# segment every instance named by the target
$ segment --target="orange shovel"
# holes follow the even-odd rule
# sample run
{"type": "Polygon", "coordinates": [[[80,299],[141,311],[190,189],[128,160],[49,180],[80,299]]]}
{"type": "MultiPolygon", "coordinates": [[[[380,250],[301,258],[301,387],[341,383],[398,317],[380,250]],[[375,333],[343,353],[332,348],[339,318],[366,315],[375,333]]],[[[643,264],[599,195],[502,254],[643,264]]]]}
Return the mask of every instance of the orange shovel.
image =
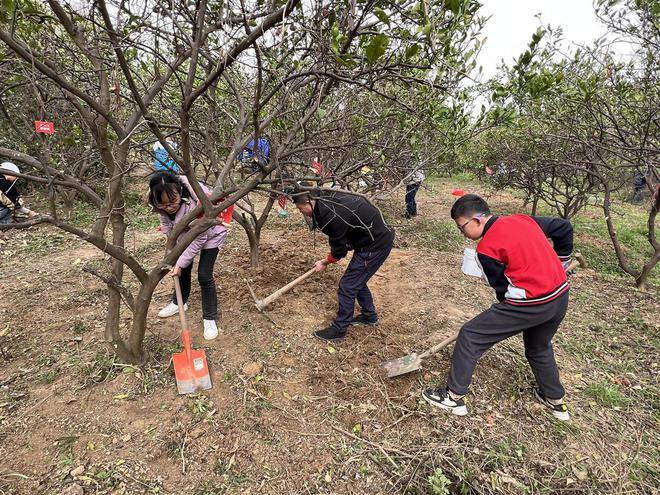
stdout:
{"type": "Polygon", "coordinates": [[[212,388],[211,378],[209,373],[207,360],[204,350],[193,350],[191,347],[191,339],[187,324],[179,279],[178,277],[174,277],[176,295],[182,329],[181,336],[184,349],[179,353],[174,353],[172,357],[177,385],[178,393],[183,394],[194,393],[212,388]]]}

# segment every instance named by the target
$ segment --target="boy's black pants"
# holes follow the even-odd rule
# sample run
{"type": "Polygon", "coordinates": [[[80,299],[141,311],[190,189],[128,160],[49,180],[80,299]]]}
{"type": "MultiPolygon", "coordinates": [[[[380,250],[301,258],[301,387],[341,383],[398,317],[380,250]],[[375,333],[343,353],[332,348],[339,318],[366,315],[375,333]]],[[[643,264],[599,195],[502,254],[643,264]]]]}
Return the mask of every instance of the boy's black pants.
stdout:
{"type": "Polygon", "coordinates": [[[456,394],[463,395],[467,393],[475,366],[482,354],[495,344],[505,339],[522,332],[526,357],[531,367],[542,394],[551,399],[560,399],[566,394],[560,381],[551,341],[566,313],[569,298],[568,291],[555,300],[541,305],[517,306],[505,303],[495,304],[464,325],[461,329],[455,345],[448,382],[449,389],[456,394]]]}
{"type": "MultiPolygon", "coordinates": [[[[216,286],[213,274],[214,265],[219,252],[219,248],[213,248],[209,249],[202,249],[200,253],[198,267],[198,280],[201,290],[203,319],[208,320],[215,320],[217,317],[217,293],[216,286]]],[[[180,282],[183,301],[187,304],[191,289],[191,277],[193,263],[187,267],[181,269],[180,282]]],[[[173,293],[172,303],[177,304],[176,293],[173,293]]]]}

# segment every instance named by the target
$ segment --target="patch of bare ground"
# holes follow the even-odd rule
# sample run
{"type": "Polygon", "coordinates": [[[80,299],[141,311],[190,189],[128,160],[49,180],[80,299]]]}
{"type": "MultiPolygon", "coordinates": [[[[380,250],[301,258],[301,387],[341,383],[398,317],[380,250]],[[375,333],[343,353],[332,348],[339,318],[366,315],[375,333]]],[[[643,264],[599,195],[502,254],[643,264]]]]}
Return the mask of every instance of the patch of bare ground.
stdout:
{"type": "MultiPolygon", "coordinates": [[[[170,300],[171,282],[165,279],[154,297],[146,343],[151,357],[144,369],[121,364],[103,345],[104,289],[101,282],[80,269],[84,266],[103,267],[103,256],[80,241],[64,236],[50,243],[43,241],[59,234],[43,228],[5,235],[2,246],[0,328],[9,328],[0,345],[0,494],[229,494],[336,493],[347,494],[420,493],[656,493],[660,482],[658,470],[658,295],[606,281],[587,268],[573,278],[571,309],[556,339],[556,351],[573,419],[569,424],[556,424],[530,396],[533,378],[523,355],[521,339],[513,338],[489,351],[479,363],[469,398],[470,416],[458,419],[432,410],[419,398],[422,387],[443,384],[448,369],[451,347],[427,360],[423,371],[388,380],[378,364],[383,360],[423,350],[456,331],[465,321],[493,302],[492,292],[482,282],[459,273],[463,242],[447,219],[452,198],[450,182],[434,182],[420,197],[420,216],[409,222],[396,217],[398,196],[383,208],[397,227],[397,247],[371,283],[381,321],[380,327],[353,327],[343,343],[329,346],[312,338],[310,333],[331,320],[336,308],[336,287],[346,262],[306,281],[270,307],[267,318],[255,309],[246,281],[261,298],[298,276],[328,251],[325,236],[308,232],[298,214],[274,220],[264,235],[261,268],[250,268],[246,240],[236,225],[215,267],[222,311],[220,336],[214,342],[203,341],[198,287],[194,284],[188,314],[195,344],[206,349],[214,387],[205,394],[178,397],[169,358],[178,348],[178,319],[158,320],[156,311],[170,300]]],[[[155,260],[163,245],[156,232],[136,232],[134,247],[147,259],[155,260]]],[[[503,195],[489,199],[513,209],[517,199],[503,195]]]]}

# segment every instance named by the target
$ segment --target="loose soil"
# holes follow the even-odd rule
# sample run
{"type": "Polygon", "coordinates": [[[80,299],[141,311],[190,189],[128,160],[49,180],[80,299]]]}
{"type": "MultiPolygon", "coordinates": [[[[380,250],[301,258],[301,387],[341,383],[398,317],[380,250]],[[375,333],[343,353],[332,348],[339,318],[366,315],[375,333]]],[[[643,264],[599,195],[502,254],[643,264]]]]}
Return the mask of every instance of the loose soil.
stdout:
{"type": "MultiPolygon", "coordinates": [[[[573,420],[567,424],[556,424],[529,394],[534,380],[523,355],[521,338],[513,338],[489,351],[478,364],[468,404],[470,415],[460,419],[433,410],[419,398],[423,387],[444,384],[452,348],[427,360],[424,371],[388,380],[379,366],[380,361],[423,350],[456,331],[461,324],[494,302],[492,291],[479,280],[460,274],[463,241],[455,236],[444,251],[427,247],[434,234],[427,226],[447,225],[451,183],[437,182],[419,198],[420,216],[408,222],[399,217],[395,198],[383,207],[397,229],[397,247],[370,284],[382,324],[378,327],[353,327],[344,342],[330,346],[312,338],[310,333],[331,321],[336,309],[336,286],[347,261],[311,278],[273,304],[264,316],[255,309],[247,284],[262,298],[299,276],[328,251],[325,235],[309,232],[296,211],[286,220],[274,218],[263,235],[260,268],[250,268],[246,239],[236,224],[215,267],[222,311],[220,336],[213,342],[203,341],[199,288],[194,283],[188,313],[195,345],[206,349],[214,388],[204,394],[178,397],[169,356],[179,350],[178,318],[160,319],[155,314],[171,297],[171,281],[165,279],[154,295],[145,345],[151,357],[143,369],[120,363],[103,344],[105,285],[81,269],[87,265],[101,270],[107,263],[99,251],[81,241],[45,228],[3,234],[0,242],[2,291],[0,301],[0,348],[0,494],[219,494],[546,493],[658,493],[658,345],[659,339],[657,291],[640,292],[585,269],[573,278],[572,300],[568,315],[556,339],[556,350],[573,420]]],[[[156,262],[164,244],[156,230],[137,231],[127,244],[144,258],[156,262]]],[[[521,208],[513,197],[502,195],[490,199],[495,207],[521,208]]]]}

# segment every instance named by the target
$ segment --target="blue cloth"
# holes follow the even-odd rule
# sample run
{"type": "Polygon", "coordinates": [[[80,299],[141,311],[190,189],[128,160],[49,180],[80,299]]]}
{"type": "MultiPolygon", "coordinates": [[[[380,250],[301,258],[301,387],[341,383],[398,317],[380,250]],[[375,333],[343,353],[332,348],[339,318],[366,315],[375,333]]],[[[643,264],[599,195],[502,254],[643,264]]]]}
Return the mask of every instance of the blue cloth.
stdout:
{"type": "Polygon", "coordinates": [[[257,153],[257,160],[254,159],[254,140],[250,140],[247,145],[241,153],[239,159],[245,168],[250,168],[255,171],[258,169],[258,165],[267,165],[269,160],[270,146],[269,141],[265,138],[261,138],[258,140],[257,153]]]}
{"type": "Polygon", "coordinates": [[[172,160],[167,151],[164,147],[161,146],[154,149],[155,159],[154,166],[155,170],[160,171],[170,171],[176,174],[180,174],[181,171],[177,164],[172,160]]]}
{"type": "Polygon", "coordinates": [[[331,326],[344,333],[353,319],[356,299],[361,308],[361,312],[367,320],[376,321],[377,317],[372,295],[367,285],[370,279],[382,265],[389,255],[392,248],[392,241],[388,246],[379,250],[359,252],[355,252],[347,268],[340,281],[338,291],[338,301],[339,305],[336,317],[331,326]]]}

